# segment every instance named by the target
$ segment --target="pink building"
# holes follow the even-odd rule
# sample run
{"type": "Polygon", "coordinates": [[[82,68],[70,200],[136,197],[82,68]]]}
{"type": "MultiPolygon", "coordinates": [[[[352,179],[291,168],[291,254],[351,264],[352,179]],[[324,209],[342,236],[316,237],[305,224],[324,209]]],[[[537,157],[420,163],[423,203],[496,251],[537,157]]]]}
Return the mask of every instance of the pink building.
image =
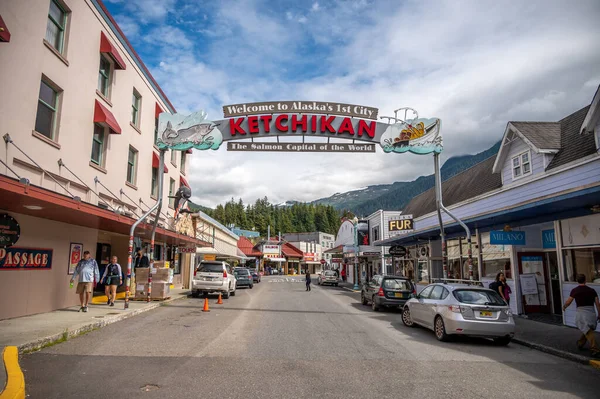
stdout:
{"type": "MultiPolygon", "coordinates": [[[[0,102],[0,133],[5,136],[0,145],[0,216],[8,222],[0,224],[0,319],[39,313],[77,304],[76,294],[68,288],[72,264],[80,250],[89,250],[102,269],[110,255],[117,255],[122,266],[126,270],[129,232],[132,223],[157,201],[158,150],[155,144],[158,114],[164,112],[175,113],[174,108],[103,4],[101,0],[23,0],[0,2],[0,75],[0,86],[7,100],[0,102]],[[15,244],[3,250],[2,242],[17,239],[15,244]]],[[[176,253],[177,246],[198,246],[207,244],[177,231],[173,218],[173,200],[165,199],[157,234],[155,253],[158,260],[169,261],[175,272],[174,284],[181,286],[187,280],[180,273],[187,273],[192,255],[176,253]]],[[[188,153],[178,151],[166,154],[163,198],[175,192],[180,185],[185,185],[188,153]]],[[[150,225],[142,224],[136,231],[137,245],[149,245],[150,225]]]]}

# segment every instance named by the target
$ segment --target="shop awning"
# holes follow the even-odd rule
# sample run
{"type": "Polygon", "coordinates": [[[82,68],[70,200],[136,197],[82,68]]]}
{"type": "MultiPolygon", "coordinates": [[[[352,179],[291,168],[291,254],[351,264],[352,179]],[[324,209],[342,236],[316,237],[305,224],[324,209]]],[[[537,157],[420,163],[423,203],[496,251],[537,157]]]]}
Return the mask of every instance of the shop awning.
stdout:
{"type": "Polygon", "coordinates": [[[321,264],[321,262],[315,261],[303,261],[301,262],[305,264],[314,265],[321,264]]]}
{"type": "Polygon", "coordinates": [[[93,122],[109,128],[110,134],[121,134],[121,129],[115,118],[112,113],[97,100],[95,100],[94,118],[93,122]]]}
{"type": "Polygon", "coordinates": [[[191,188],[190,186],[184,177],[180,176],[180,183],[181,185],[186,187],[191,188]]]}
{"type": "Polygon", "coordinates": [[[163,112],[164,112],[161,107],[160,107],[158,103],[155,103],[155,118],[158,119],[160,114],[163,112]]]}
{"type": "Polygon", "coordinates": [[[344,252],[344,245],[339,245],[331,249],[325,251],[324,253],[329,254],[340,254],[344,252]]]}
{"type": "Polygon", "coordinates": [[[201,254],[207,254],[224,255],[226,254],[224,254],[213,247],[200,247],[196,249],[196,253],[201,254]]]}
{"type": "Polygon", "coordinates": [[[0,41],[3,42],[9,42],[10,40],[11,35],[6,25],[1,16],[0,17],[0,41]]]}
{"type": "MultiPolygon", "coordinates": [[[[3,201],[3,210],[74,225],[120,234],[124,236],[129,236],[130,229],[135,221],[133,218],[81,201],[72,198],[34,185],[25,185],[14,179],[0,174],[0,197],[3,201]]],[[[211,244],[166,228],[157,227],[155,239],[160,242],[164,242],[169,245],[180,245],[205,247],[211,244]]],[[[152,224],[141,222],[135,232],[135,236],[150,240],[152,224]]]]}
{"type": "Polygon", "coordinates": [[[110,41],[104,33],[105,32],[101,32],[100,52],[108,55],[112,58],[115,63],[115,69],[126,70],[126,65],[124,61],[121,57],[116,48],[110,41]]]}
{"type": "MultiPolygon", "coordinates": [[[[153,151],[152,163],[152,167],[154,168],[158,168],[160,162],[159,155],[154,152],[153,151]]],[[[164,173],[168,173],[168,169],[165,163],[164,168],[164,173]]]]}

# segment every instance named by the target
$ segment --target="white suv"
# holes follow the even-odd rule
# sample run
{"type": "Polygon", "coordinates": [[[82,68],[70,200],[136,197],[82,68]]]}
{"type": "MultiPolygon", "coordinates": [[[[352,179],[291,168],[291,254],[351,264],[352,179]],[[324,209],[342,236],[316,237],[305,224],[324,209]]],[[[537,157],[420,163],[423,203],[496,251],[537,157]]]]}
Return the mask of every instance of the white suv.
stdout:
{"type": "Polygon", "coordinates": [[[195,270],[192,282],[192,297],[198,297],[201,293],[205,295],[214,292],[221,292],[226,300],[230,295],[234,296],[236,292],[236,279],[229,264],[222,261],[201,261],[195,270]]]}

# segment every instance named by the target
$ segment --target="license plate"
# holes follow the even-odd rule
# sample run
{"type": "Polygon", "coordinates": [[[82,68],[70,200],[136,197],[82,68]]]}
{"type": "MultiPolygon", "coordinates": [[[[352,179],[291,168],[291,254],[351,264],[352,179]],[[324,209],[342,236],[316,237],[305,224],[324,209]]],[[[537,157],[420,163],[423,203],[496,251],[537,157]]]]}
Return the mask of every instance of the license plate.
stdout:
{"type": "Polygon", "coordinates": [[[492,315],[493,315],[491,311],[480,311],[480,316],[483,317],[492,317],[492,315]]]}
{"type": "Polygon", "coordinates": [[[395,293],[395,297],[399,298],[403,298],[404,296],[404,294],[402,293],[395,293]]]}

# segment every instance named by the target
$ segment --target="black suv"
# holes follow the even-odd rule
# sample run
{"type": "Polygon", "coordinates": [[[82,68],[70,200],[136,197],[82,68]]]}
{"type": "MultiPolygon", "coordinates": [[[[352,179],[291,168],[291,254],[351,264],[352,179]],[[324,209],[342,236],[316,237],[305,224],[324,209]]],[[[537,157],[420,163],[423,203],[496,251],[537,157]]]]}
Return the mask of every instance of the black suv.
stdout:
{"type": "Polygon", "coordinates": [[[415,287],[408,278],[396,276],[376,275],[368,282],[363,284],[361,292],[361,301],[363,305],[371,304],[374,311],[378,311],[382,307],[398,307],[402,308],[408,300],[416,294],[415,287]]]}

